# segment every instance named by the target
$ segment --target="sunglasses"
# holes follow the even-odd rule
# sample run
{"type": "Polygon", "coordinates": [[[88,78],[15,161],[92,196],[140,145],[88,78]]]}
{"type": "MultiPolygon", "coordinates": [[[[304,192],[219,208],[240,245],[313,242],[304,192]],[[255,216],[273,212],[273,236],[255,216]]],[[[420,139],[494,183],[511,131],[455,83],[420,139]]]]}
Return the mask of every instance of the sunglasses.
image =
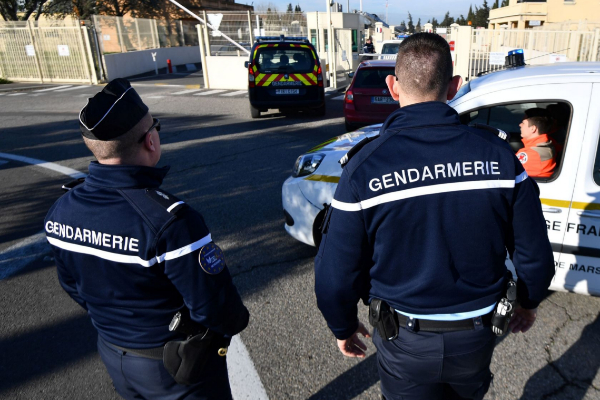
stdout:
{"type": "Polygon", "coordinates": [[[154,129],[156,129],[157,132],[160,132],[161,127],[160,122],[160,120],[156,118],[153,118],[153,123],[151,127],[147,130],[138,141],[138,143],[142,143],[147,135],[154,129]]]}

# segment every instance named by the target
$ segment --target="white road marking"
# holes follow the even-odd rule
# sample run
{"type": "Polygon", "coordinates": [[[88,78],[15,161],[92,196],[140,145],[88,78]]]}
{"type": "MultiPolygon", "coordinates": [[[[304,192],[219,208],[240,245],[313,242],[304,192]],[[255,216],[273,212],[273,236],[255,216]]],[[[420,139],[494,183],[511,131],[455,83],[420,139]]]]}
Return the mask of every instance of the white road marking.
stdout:
{"type": "Polygon", "coordinates": [[[249,92],[246,90],[241,90],[243,91],[238,91],[225,94],[220,95],[224,97],[226,96],[228,97],[232,96],[236,96],[244,94],[246,94],[249,92]]]}
{"type": "Polygon", "coordinates": [[[80,94],[76,96],[78,97],[92,97],[97,93],[93,93],[89,94],[80,94]]]}
{"type": "Polygon", "coordinates": [[[324,91],[327,92],[338,90],[336,88],[328,87],[329,88],[325,88],[324,91]]]}
{"type": "Polygon", "coordinates": [[[342,96],[332,97],[331,100],[344,100],[345,96],[346,95],[340,95],[342,96]]]}
{"type": "Polygon", "coordinates": [[[34,94],[29,94],[30,97],[36,97],[41,96],[46,94],[48,93],[36,93],[34,94]]]}
{"type": "Polygon", "coordinates": [[[192,93],[201,91],[203,89],[189,89],[191,90],[186,90],[178,92],[172,93],[170,94],[173,95],[178,95],[192,93]]]}
{"type": "Polygon", "coordinates": [[[2,96],[6,94],[7,93],[0,93],[0,96],[2,96]]]}
{"type": "MultiPolygon", "coordinates": [[[[268,396],[246,348],[238,334],[232,338],[227,357],[228,371],[232,393],[235,400],[269,400],[268,396]]],[[[49,253],[51,249],[47,241],[45,232],[42,231],[0,252],[0,280],[10,276],[17,271],[23,268],[44,254],[49,253]]],[[[76,170],[46,161],[4,153],[0,153],[0,158],[20,161],[56,171],[75,178],[87,176],[76,170]]]]}
{"type": "Polygon", "coordinates": [[[64,89],[57,90],[54,92],[64,92],[74,90],[78,90],[88,88],[90,87],[87,85],[80,85],[82,86],[77,86],[64,89]]]}
{"type": "Polygon", "coordinates": [[[36,92],[43,92],[56,90],[70,87],[73,85],[65,85],[63,86],[54,87],[50,88],[44,89],[33,91],[36,92]]]}
{"type": "Polygon", "coordinates": [[[86,176],[87,175],[76,170],[54,163],[32,158],[4,153],[0,153],[0,158],[11,160],[18,161],[29,164],[44,168],[67,175],[75,179],[86,176]]]}
{"type": "Polygon", "coordinates": [[[161,99],[165,97],[166,96],[145,96],[145,98],[152,99],[161,99]]]}
{"type": "Polygon", "coordinates": [[[194,96],[201,96],[215,94],[224,92],[227,90],[210,90],[205,92],[194,94],[194,96]]]}
{"type": "Polygon", "coordinates": [[[268,396],[253,363],[245,346],[237,334],[232,339],[227,355],[227,362],[229,378],[233,397],[236,400],[268,400],[268,396]]]}
{"type": "Polygon", "coordinates": [[[17,93],[10,94],[7,96],[17,96],[24,95],[27,93],[21,92],[17,93]]]}

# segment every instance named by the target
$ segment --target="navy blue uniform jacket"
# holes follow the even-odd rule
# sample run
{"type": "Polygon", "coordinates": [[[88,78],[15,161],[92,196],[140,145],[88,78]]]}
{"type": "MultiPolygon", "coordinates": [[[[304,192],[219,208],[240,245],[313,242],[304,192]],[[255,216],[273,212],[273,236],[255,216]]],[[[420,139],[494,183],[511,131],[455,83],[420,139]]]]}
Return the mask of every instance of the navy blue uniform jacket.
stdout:
{"type": "Polygon", "coordinates": [[[508,144],[489,132],[462,125],[455,110],[441,102],[426,102],[401,108],[390,115],[382,127],[380,137],[364,146],[345,166],[335,195],[315,264],[317,302],[330,328],[338,339],[346,339],[357,330],[357,303],[360,297],[375,297],[385,300],[395,309],[414,314],[444,314],[474,311],[490,306],[501,298],[505,278],[507,249],[513,260],[518,276],[519,301],[526,308],[535,308],[543,298],[554,273],[553,256],[535,184],[527,175],[508,144]]]}
{"type": "Polygon", "coordinates": [[[199,264],[199,250],[213,240],[201,215],[181,201],[158,188],[170,168],[103,165],[92,161],[86,181],[59,198],[49,211],[45,220],[45,231],[54,251],[60,284],[73,299],[87,310],[100,336],[110,343],[129,348],[150,348],[163,346],[168,340],[181,337],[169,331],[168,326],[174,314],[186,304],[193,320],[228,337],[243,330],[248,324],[249,314],[242,302],[226,267],[220,273],[210,274],[204,271],[199,264]]]}

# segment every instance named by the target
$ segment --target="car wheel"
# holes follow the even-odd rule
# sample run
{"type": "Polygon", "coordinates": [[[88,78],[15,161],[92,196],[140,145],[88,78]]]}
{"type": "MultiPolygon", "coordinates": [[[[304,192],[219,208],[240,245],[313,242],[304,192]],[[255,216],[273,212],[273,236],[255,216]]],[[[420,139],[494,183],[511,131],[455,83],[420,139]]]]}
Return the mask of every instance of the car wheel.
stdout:
{"type": "Polygon", "coordinates": [[[252,106],[252,104],[250,104],[250,113],[252,118],[259,118],[261,113],[260,110],[252,106]]]}
{"type": "Polygon", "coordinates": [[[345,121],[345,124],[346,132],[351,132],[355,130],[355,129],[354,125],[351,124],[345,121]]]}
{"type": "Polygon", "coordinates": [[[315,109],[316,112],[318,116],[325,116],[326,114],[326,107],[325,102],[323,105],[315,109]]]}

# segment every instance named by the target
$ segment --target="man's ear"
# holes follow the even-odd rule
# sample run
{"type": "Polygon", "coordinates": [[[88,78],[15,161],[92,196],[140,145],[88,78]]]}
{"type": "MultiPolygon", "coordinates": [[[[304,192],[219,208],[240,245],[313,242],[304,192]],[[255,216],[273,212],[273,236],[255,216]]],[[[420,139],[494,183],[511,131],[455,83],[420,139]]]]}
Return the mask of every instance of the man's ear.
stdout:
{"type": "Polygon", "coordinates": [[[399,96],[395,85],[396,81],[396,77],[393,75],[388,75],[385,79],[386,84],[389,90],[391,96],[395,101],[399,101],[399,96]]]}
{"type": "Polygon", "coordinates": [[[148,132],[145,137],[144,140],[144,146],[147,150],[152,152],[156,151],[155,141],[154,140],[152,132],[148,132]]]}
{"type": "Polygon", "coordinates": [[[462,85],[462,77],[459,75],[455,75],[451,80],[449,85],[448,88],[447,96],[447,100],[452,100],[461,87],[462,85]]]}

